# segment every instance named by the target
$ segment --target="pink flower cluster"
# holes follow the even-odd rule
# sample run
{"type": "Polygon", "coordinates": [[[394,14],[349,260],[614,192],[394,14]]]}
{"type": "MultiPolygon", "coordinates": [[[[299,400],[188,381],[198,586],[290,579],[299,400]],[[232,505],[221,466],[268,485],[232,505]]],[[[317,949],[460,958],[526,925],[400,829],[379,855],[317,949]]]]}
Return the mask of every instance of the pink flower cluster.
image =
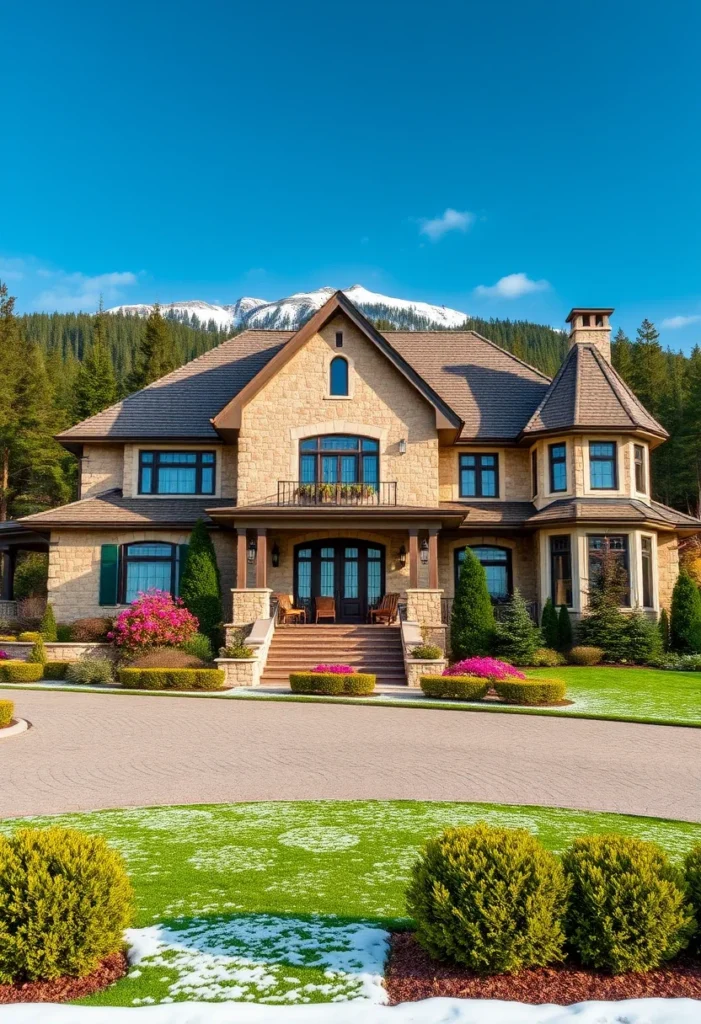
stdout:
{"type": "Polygon", "coordinates": [[[4,660],[9,659],[9,655],[6,651],[2,650],[0,650],[0,660],[4,660]]]}
{"type": "Polygon", "coordinates": [[[340,664],[335,665],[333,664],[320,664],[309,670],[313,673],[351,674],[355,671],[351,666],[340,664]]]}
{"type": "Polygon", "coordinates": [[[508,663],[489,657],[472,657],[456,663],[444,670],[443,676],[459,676],[466,675],[495,680],[503,680],[509,677],[525,679],[525,675],[508,663]]]}
{"type": "Polygon", "coordinates": [[[198,627],[198,619],[185,608],[182,600],[178,598],[174,599],[169,593],[153,589],[139,595],[135,601],[117,617],[112,631],[107,634],[109,640],[125,652],[141,652],[153,647],[170,646],[178,646],[192,638],[198,627]]]}

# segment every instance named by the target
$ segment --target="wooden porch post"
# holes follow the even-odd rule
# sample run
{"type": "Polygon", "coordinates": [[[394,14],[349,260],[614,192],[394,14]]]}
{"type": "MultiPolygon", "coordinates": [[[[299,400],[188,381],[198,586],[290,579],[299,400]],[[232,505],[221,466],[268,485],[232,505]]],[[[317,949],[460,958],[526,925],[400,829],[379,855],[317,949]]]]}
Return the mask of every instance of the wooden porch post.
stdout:
{"type": "Polygon", "coordinates": [[[247,532],[245,528],[237,528],[237,549],[236,572],[236,589],[245,589],[247,585],[247,532]]]}
{"type": "Polygon", "coordinates": [[[428,569],[429,567],[429,589],[438,590],[438,531],[430,528],[429,533],[428,569]]]}
{"type": "Polygon", "coordinates": [[[257,550],[256,573],[256,584],[257,588],[266,588],[267,584],[267,530],[264,528],[258,528],[257,533],[257,550]]]}
{"type": "Polygon", "coordinates": [[[409,584],[410,588],[414,589],[418,588],[419,570],[419,556],[418,533],[418,529],[409,529],[409,566],[410,570],[409,579],[409,584]]]}

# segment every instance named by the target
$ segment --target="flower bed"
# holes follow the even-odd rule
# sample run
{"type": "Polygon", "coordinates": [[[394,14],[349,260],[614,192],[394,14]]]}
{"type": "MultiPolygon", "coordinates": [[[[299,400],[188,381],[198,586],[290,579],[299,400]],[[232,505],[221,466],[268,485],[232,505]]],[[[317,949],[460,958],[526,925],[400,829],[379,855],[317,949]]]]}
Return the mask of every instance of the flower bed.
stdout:
{"type": "Polygon", "coordinates": [[[486,695],[489,688],[489,681],[475,676],[427,676],[420,677],[420,684],[422,692],[428,697],[444,699],[482,700],[486,695]]]}
{"type": "Polygon", "coordinates": [[[213,691],[225,689],[225,673],[219,669],[186,669],[136,668],[125,668],[118,671],[119,681],[123,687],[128,688],[150,690],[184,690],[213,691]]]}
{"type": "Polygon", "coordinates": [[[509,678],[525,679],[525,674],[510,664],[491,657],[472,657],[455,663],[444,670],[443,676],[466,676],[484,678],[492,681],[509,678]]]}
{"type": "Polygon", "coordinates": [[[374,690],[376,683],[376,676],[368,673],[318,671],[314,671],[291,673],[289,677],[292,693],[306,694],[360,696],[370,695],[374,690]]]}

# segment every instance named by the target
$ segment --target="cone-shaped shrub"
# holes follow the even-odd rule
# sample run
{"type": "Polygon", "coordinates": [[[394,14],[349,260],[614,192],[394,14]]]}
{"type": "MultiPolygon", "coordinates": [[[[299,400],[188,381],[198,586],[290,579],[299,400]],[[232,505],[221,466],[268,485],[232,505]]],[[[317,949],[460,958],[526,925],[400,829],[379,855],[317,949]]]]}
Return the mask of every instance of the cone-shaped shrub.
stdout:
{"type": "Polygon", "coordinates": [[[563,652],[570,650],[573,644],[573,633],[571,620],[569,611],[566,605],[561,605],[558,612],[558,640],[557,649],[563,652]]]}
{"type": "Polygon", "coordinates": [[[672,649],[680,653],[692,654],[701,653],[701,596],[698,586],[692,578],[685,570],[681,570],[673,591],[671,609],[670,638],[672,649]]]}
{"type": "Polygon", "coordinates": [[[103,838],[64,828],[21,829],[8,838],[0,837],[0,982],[5,983],[52,979],[64,976],[81,977],[94,971],[105,956],[121,948],[124,928],[131,924],[133,895],[122,857],[110,848],[103,838]]]}
{"type": "Polygon", "coordinates": [[[47,656],[45,646],[40,634],[34,643],[27,657],[27,661],[31,663],[36,663],[45,664],[47,660],[47,656]]]}
{"type": "Polygon", "coordinates": [[[658,624],[663,652],[668,652],[670,649],[670,625],[668,613],[666,609],[662,609],[658,624]]]}
{"type": "Polygon", "coordinates": [[[563,865],[572,889],[569,901],[566,924],[568,942],[585,966],[607,970],[613,974],[650,970],[673,957],[688,944],[694,925],[693,913],[686,893],[682,872],[671,865],[664,851],[657,844],[614,834],[604,834],[577,839],[563,856],[563,865]]]}
{"type": "Polygon", "coordinates": [[[419,861],[415,864],[407,894],[407,906],[416,923],[418,940],[433,957],[455,961],[481,973],[513,973],[525,968],[549,964],[563,959],[564,934],[562,924],[569,887],[559,861],[525,830],[496,828],[482,822],[470,827],[450,829],[426,844],[419,861]]]}
{"type": "Polygon", "coordinates": [[[452,610],[450,635],[452,656],[456,661],[475,655],[485,655],[491,653],[495,629],[494,613],[487,585],[485,570],[472,550],[467,546],[460,573],[452,610]]]}
{"type": "Polygon", "coordinates": [[[541,619],[541,628],[544,646],[551,649],[557,650],[559,646],[558,613],[551,599],[552,598],[548,598],[544,606],[541,619]]]}
{"type": "Polygon", "coordinates": [[[511,663],[529,665],[535,652],[543,644],[541,630],[532,622],[526,603],[517,588],[504,608],[501,620],[497,623],[495,645],[500,656],[511,663]]]}
{"type": "Polygon", "coordinates": [[[689,894],[696,918],[696,930],[693,943],[697,952],[701,954],[701,844],[697,844],[688,854],[685,860],[685,875],[689,894]]]}
{"type": "Polygon", "coordinates": [[[44,640],[48,642],[54,642],[58,640],[57,631],[57,625],[52,605],[48,603],[41,619],[39,631],[44,640]]]}
{"type": "Polygon", "coordinates": [[[222,615],[220,589],[220,576],[214,546],[204,521],[200,519],[195,525],[189,540],[188,551],[180,582],[180,595],[186,607],[199,620],[199,631],[211,639],[217,639],[215,635],[222,622],[222,615]]]}

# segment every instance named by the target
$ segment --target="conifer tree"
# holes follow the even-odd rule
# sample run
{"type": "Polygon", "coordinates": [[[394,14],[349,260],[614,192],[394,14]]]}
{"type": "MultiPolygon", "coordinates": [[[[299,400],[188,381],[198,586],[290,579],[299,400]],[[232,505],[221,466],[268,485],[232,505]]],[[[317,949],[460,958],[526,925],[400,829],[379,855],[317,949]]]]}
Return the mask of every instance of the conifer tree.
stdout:
{"type": "Polygon", "coordinates": [[[649,412],[656,416],[666,386],[666,361],[664,353],[659,342],[659,333],[652,322],[645,319],[638,329],[634,355],[634,362],[630,384],[638,397],[649,412]]]}
{"type": "Polygon", "coordinates": [[[557,649],[564,653],[568,652],[573,646],[573,633],[571,620],[568,608],[564,604],[560,606],[558,613],[558,638],[557,649]]]}
{"type": "Polygon", "coordinates": [[[670,625],[668,613],[666,609],[662,609],[658,625],[661,640],[662,650],[667,653],[670,649],[670,625]]]}
{"type": "Polygon", "coordinates": [[[686,570],[681,569],[674,588],[672,597],[670,631],[670,641],[672,649],[683,654],[694,654],[701,653],[701,595],[695,582],[686,570]]]}
{"type": "Polygon", "coordinates": [[[485,655],[490,653],[495,633],[495,622],[493,608],[488,590],[485,570],[470,547],[466,547],[452,609],[450,634],[452,655],[457,661],[475,655],[485,655]]]}
{"type": "Polygon", "coordinates": [[[557,650],[559,646],[558,617],[558,613],[550,597],[548,597],[543,609],[541,620],[541,628],[543,637],[543,641],[546,647],[557,650]]]}
{"type": "Polygon", "coordinates": [[[634,365],[633,350],[633,346],[630,340],[620,327],[612,342],[612,362],[616,370],[626,383],[630,383],[633,377],[634,365]]]}
{"type": "Polygon", "coordinates": [[[163,318],[160,311],[160,305],[156,303],[146,321],[144,333],[129,382],[129,391],[139,390],[177,368],[181,362],[177,352],[169,321],[163,318]]]}
{"type": "Polygon", "coordinates": [[[101,297],[99,307],[95,317],[92,342],[83,361],[79,367],[75,383],[75,419],[80,420],[90,417],[113,404],[117,396],[116,382],[107,341],[106,315],[101,297]]]}
{"type": "Polygon", "coordinates": [[[210,534],[203,520],[199,519],[196,523],[189,540],[188,553],[182,572],[180,584],[180,595],[189,611],[199,619],[199,631],[211,639],[213,646],[217,646],[218,633],[222,620],[222,613],[220,591],[220,576],[216,555],[210,534]]]}
{"type": "Polygon", "coordinates": [[[40,622],[39,631],[44,641],[53,642],[57,640],[57,625],[53,608],[52,603],[47,603],[46,608],[40,622]]]}
{"type": "Polygon", "coordinates": [[[532,622],[526,603],[517,588],[503,610],[503,615],[496,628],[496,648],[501,657],[514,664],[526,665],[531,663],[534,652],[542,645],[543,639],[540,629],[532,622]]]}

